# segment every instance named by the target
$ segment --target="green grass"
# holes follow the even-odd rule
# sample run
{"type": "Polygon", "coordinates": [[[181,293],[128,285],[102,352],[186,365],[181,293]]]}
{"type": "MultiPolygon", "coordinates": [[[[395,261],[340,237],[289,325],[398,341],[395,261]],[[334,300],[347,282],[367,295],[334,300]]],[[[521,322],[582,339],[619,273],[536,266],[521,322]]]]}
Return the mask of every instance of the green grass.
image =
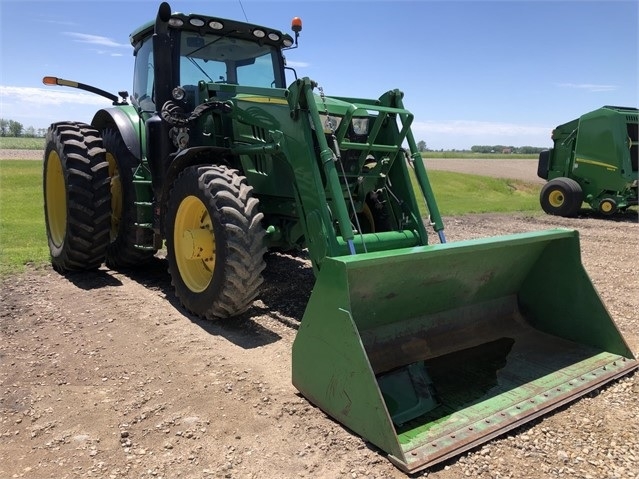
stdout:
{"type": "MultiPolygon", "coordinates": [[[[517,180],[493,178],[483,176],[441,171],[429,171],[428,175],[431,183],[440,212],[441,216],[491,212],[508,213],[525,211],[530,212],[540,212],[538,200],[541,185],[517,180]]],[[[420,201],[420,211],[423,216],[427,214],[424,201],[420,201]]],[[[415,191],[419,191],[412,170],[411,177],[415,191]]],[[[417,197],[421,200],[421,194],[417,197]]]]}
{"type": "Polygon", "coordinates": [[[49,261],[49,256],[44,221],[42,186],[42,161],[0,160],[0,276],[24,270],[24,265],[31,263],[39,266],[49,261]]]}
{"type": "Polygon", "coordinates": [[[38,150],[45,150],[45,139],[43,138],[10,137],[0,137],[0,149],[15,149],[38,150]]]}

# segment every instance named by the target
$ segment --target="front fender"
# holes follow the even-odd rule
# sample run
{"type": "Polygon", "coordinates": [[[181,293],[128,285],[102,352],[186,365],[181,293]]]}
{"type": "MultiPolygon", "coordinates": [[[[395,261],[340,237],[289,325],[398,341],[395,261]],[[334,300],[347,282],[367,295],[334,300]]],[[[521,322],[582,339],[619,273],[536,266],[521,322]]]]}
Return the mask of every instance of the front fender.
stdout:
{"type": "Polygon", "coordinates": [[[143,124],[137,112],[133,106],[127,105],[122,105],[111,108],[101,109],[94,116],[91,122],[92,126],[99,130],[103,130],[110,127],[114,127],[119,131],[121,136],[129,151],[140,161],[144,155],[141,144],[141,133],[143,124]]]}

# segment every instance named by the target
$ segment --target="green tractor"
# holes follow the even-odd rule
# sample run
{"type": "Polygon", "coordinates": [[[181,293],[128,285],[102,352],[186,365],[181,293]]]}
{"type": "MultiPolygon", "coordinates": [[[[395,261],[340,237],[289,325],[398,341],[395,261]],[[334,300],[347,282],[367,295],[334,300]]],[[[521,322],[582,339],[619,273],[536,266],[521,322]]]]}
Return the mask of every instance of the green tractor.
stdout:
{"type": "Polygon", "coordinates": [[[403,471],[414,472],[444,460],[518,426],[636,368],[638,364],[598,296],[581,263],[578,234],[569,230],[554,230],[446,244],[442,221],[411,128],[413,116],[403,105],[403,93],[393,89],[374,99],[329,96],[310,78],[297,78],[286,86],[284,52],[295,47],[302,22],[294,18],[294,37],[273,29],[205,15],[172,13],[168,3],[162,3],[155,19],[130,35],[135,57],[132,94],[114,95],[81,83],[46,76],[45,83],[80,88],[107,96],[115,104],[96,113],[90,124],[69,121],[52,124],[48,131],[43,173],[46,225],[53,267],[60,272],[95,270],[104,263],[111,268],[140,267],[165,245],[170,276],[177,297],[186,310],[205,319],[233,317],[249,311],[261,288],[265,252],[307,249],[317,279],[292,348],[292,381],[301,393],[323,411],[381,449],[403,471]],[[432,225],[440,243],[429,244],[427,230],[432,225]],[[425,201],[430,219],[425,222],[418,206],[425,201]]]}
{"type": "Polygon", "coordinates": [[[540,192],[540,205],[547,214],[569,217],[577,215],[581,208],[583,202],[588,203],[593,210],[608,216],[638,204],[638,182],[639,178],[638,163],[639,137],[638,131],[639,113],[638,108],[608,106],[604,106],[570,122],[557,126],[552,133],[554,147],[540,153],[538,165],[538,177],[548,180],[540,192]]]}

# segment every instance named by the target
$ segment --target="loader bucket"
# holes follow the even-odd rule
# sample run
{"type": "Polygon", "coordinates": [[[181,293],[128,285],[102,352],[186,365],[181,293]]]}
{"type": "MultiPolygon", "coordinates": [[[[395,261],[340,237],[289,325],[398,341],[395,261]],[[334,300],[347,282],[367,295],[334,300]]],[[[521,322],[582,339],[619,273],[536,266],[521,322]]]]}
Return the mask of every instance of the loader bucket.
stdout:
{"type": "Polygon", "coordinates": [[[309,400],[338,421],[385,452],[396,466],[410,473],[429,467],[523,424],[636,368],[638,364],[616,327],[581,264],[578,232],[566,230],[553,230],[325,259],[322,266],[293,346],[293,384],[309,400]]]}

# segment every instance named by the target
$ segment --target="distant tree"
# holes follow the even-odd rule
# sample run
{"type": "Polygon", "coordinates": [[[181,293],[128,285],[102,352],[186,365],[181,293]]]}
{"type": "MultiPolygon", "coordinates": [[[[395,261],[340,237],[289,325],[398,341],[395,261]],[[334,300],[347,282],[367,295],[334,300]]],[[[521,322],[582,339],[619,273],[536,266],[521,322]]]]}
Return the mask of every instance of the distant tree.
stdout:
{"type": "Polygon", "coordinates": [[[545,148],[537,147],[527,146],[523,146],[516,149],[518,153],[527,154],[538,154],[545,148]]]}
{"type": "Polygon", "coordinates": [[[426,152],[427,150],[427,145],[425,141],[421,140],[417,143],[418,152],[426,152]]]}
{"type": "Polygon", "coordinates": [[[33,138],[34,137],[46,137],[47,128],[39,128],[37,129],[32,126],[26,128],[19,122],[2,118],[0,118],[0,137],[17,137],[21,136],[33,138]]]}
{"type": "Polygon", "coordinates": [[[471,151],[475,153],[491,153],[494,147],[493,146],[483,145],[475,145],[471,147],[471,151]]]}
{"type": "Polygon", "coordinates": [[[9,134],[8,136],[17,137],[21,136],[23,130],[23,126],[22,124],[18,122],[13,120],[9,120],[8,122],[8,126],[9,134]]]}
{"type": "Polygon", "coordinates": [[[527,146],[519,147],[510,146],[502,145],[475,145],[471,147],[471,151],[475,153],[482,153],[505,154],[513,153],[526,154],[538,154],[545,148],[527,146]]]}

